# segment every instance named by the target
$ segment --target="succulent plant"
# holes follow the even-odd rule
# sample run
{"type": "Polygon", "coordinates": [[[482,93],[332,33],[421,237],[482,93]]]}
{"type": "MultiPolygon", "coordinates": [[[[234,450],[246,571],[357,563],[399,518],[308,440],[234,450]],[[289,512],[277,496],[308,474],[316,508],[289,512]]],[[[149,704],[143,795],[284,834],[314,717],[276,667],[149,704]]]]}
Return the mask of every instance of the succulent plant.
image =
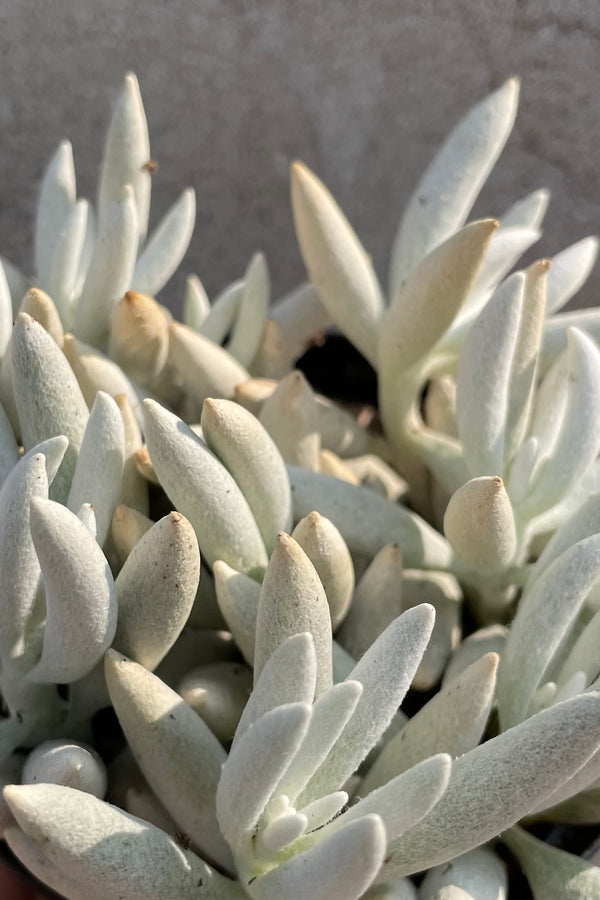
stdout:
{"type": "Polygon", "coordinates": [[[546,844],[525,830],[533,822],[594,823],[600,821],[599,501],[596,487],[600,444],[600,313],[559,311],[586,279],[598,249],[592,237],[510,275],[521,254],[536,241],[549,196],[537,190],[497,219],[464,223],[515,121],[518,83],[512,79],[467,114],[436,156],[407,205],[393,247],[388,304],[360,240],[323,184],[300,162],[292,166],[292,206],[309,281],[271,307],[268,267],[261,253],[211,304],[197,276],[188,277],[181,324],[155,298],[181,261],[193,231],[194,195],[188,189],[147,239],[152,164],[144,112],[134,75],[127,75],[109,127],[100,174],[96,211],[77,196],[70,144],[61,143],[43,178],[35,230],[33,287],[9,262],[0,271],[0,772],[0,834],[31,873],[69,900],[200,898],[434,900],[501,900],[510,896],[504,853],[483,845],[500,837],[526,873],[536,900],[587,900],[598,895],[600,870],[592,863],[546,844]],[[378,372],[379,409],[354,413],[315,392],[295,366],[308,345],[333,322],[378,372]],[[461,641],[463,598],[477,624],[461,641]]]}

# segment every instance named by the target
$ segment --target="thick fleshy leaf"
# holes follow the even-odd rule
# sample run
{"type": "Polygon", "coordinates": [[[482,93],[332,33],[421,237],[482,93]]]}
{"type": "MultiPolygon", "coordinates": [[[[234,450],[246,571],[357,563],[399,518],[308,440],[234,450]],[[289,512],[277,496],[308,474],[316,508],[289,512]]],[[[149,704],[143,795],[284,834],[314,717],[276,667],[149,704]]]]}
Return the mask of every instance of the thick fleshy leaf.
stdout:
{"type": "Polygon", "coordinates": [[[150,670],[155,668],[175,642],[189,616],[195,598],[200,572],[200,556],[194,530],[186,518],[177,512],[172,512],[150,528],[133,548],[116,579],[116,593],[119,609],[118,626],[114,641],[115,648],[150,670]]]}
{"type": "Polygon", "coordinates": [[[20,458],[18,445],[12,427],[4,410],[0,404],[0,486],[1,488],[12,470],[20,458]]]}
{"type": "Polygon", "coordinates": [[[125,395],[139,422],[141,423],[140,400],[145,394],[138,388],[131,381],[119,367],[103,353],[95,348],[76,339],[71,334],[65,334],[63,346],[63,351],[77,379],[80,389],[90,410],[93,406],[97,392],[104,391],[113,397],[119,394],[125,395]]]}
{"type": "Polygon", "coordinates": [[[484,219],[467,225],[426,256],[397,293],[381,322],[379,330],[379,366],[381,377],[385,379],[381,389],[385,397],[387,390],[397,383],[398,379],[427,353],[447,331],[465,300],[484,259],[493,234],[499,223],[493,219],[484,219]]]}
{"type": "Polygon", "coordinates": [[[530,228],[535,229],[540,227],[544,218],[550,199],[550,192],[546,189],[539,189],[527,195],[513,204],[500,218],[502,227],[530,228]]]}
{"type": "Polygon", "coordinates": [[[579,857],[544,843],[521,829],[513,828],[503,835],[502,840],[516,856],[524,870],[531,887],[535,900],[593,900],[600,895],[600,868],[579,857]]]}
{"type": "Polygon", "coordinates": [[[588,759],[600,743],[600,695],[586,694],[553,706],[474,749],[454,761],[448,787],[438,803],[420,823],[389,846],[378,880],[385,881],[400,875],[407,875],[444,862],[489,840],[527,814],[536,803],[553,792],[560,783],[573,775],[588,759]]]}
{"type": "Polygon", "coordinates": [[[506,729],[522,720],[527,714],[528,707],[553,657],[571,629],[586,597],[600,570],[600,534],[582,540],[568,549],[550,565],[523,596],[504,649],[498,679],[498,706],[501,726],[506,729]]]}
{"type": "Polygon", "coordinates": [[[132,188],[128,185],[106,211],[100,226],[92,257],[74,315],[73,332],[78,339],[96,346],[101,345],[109,335],[111,314],[117,302],[131,286],[131,282],[138,244],[138,222],[135,200],[132,188]]]}
{"type": "Polygon", "coordinates": [[[460,888],[478,900],[508,900],[508,880],[505,866],[491,850],[485,847],[480,847],[454,859],[448,864],[429,870],[420,886],[420,900],[435,900],[440,890],[446,886],[460,888]]]}
{"type": "Polygon", "coordinates": [[[248,885],[248,891],[255,900],[281,900],[283,896],[300,897],[304,900],[328,900],[337,895],[348,900],[358,900],[373,880],[385,855],[386,841],[385,829],[379,817],[371,815],[354,822],[309,850],[295,855],[248,885]]]}
{"type": "Polygon", "coordinates": [[[303,703],[293,703],[277,707],[263,715],[246,733],[231,752],[223,768],[216,797],[217,818],[222,832],[235,852],[246,846],[252,836],[252,832],[280,779],[300,746],[309,724],[311,715],[311,705],[303,703]]]}
{"type": "Polygon", "coordinates": [[[231,475],[206,446],[181,420],[154,401],[146,400],[144,404],[145,431],[152,462],[163,487],[178,510],[189,519],[195,530],[203,557],[210,566],[218,559],[223,559],[239,571],[251,574],[263,571],[267,563],[267,556],[258,527],[246,500],[231,475]]]}
{"type": "Polygon", "coordinates": [[[78,512],[83,503],[89,503],[93,506],[96,524],[96,537],[99,545],[103,547],[111,522],[113,513],[120,496],[124,462],[124,428],[122,416],[114,400],[105,392],[98,392],[86,426],[66,505],[74,512],[78,512]]]}
{"type": "Polygon", "coordinates": [[[402,583],[403,561],[401,551],[397,545],[387,545],[378,552],[360,579],[354,593],[349,611],[336,635],[336,639],[347,652],[356,659],[360,658],[384,629],[403,612],[402,599],[402,583]]]}
{"type": "Polygon", "coordinates": [[[249,373],[225,350],[202,335],[174,321],[169,327],[170,347],[169,359],[182,381],[185,389],[199,404],[208,397],[232,399],[236,385],[249,379],[249,373]]]}
{"type": "Polygon", "coordinates": [[[185,325],[196,331],[200,330],[210,311],[210,302],[201,281],[197,276],[192,274],[186,280],[186,285],[183,306],[183,313],[182,320],[185,325]]]}
{"type": "Polygon", "coordinates": [[[251,669],[237,662],[224,661],[199,666],[188,672],[177,687],[177,691],[182,697],[203,719],[211,730],[221,742],[228,743],[232,740],[252,691],[253,678],[251,669]]]}
{"type": "Polygon", "coordinates": [[[361,784],[360,789],[362,798],[321,830],[317,840],[338,831],[348,823],[369,814],[375,814],[381,817],[385,827],[388,842],[392,841],[417,824],[433,807],[437,803],[447,787],[452,765],[451,758],[446,754],[442,753],[424,760],[406,772],[396,776],[382,786],[366,794],[361,784]]]}
{"type": "Polygon", "coordinates": [[[304,551],[311,561],[323,585],[328,600],[333,630],[337,627],[346,615],[351,604],[354,586],[354,569],[351,556],[347,546],[337,528],[328,519],[313,511],[298,523],[292,534],[294,539],[304,551]]]}
{"type": "Polygon", "coordinates": [[[162,900],[175,890],[180,900],[242,900],[243,896],[240,886],[215,872],[193,853],[178,846],[175,840],[153,826],[91,796],[64,786],[50,785],[12,786],[6,787],[4,795],[18,823],[26,834],[65,877],[66,881],[81,891],[81,897],[89,896],[89,886],[102,885],[102,894],[97,893],[95,887],[91,888],[93,899],[118,896],[126,900],[137,900],[141,896],[150,900],[162,900]]]}
{"type": "Polygon", "coordinates": [[[253,415],[238,404],[227,400],[207,399],[203,405],[201,423],[205,441],[233,476],[246,499],[258,526],[268,553],[274,549],[279,531],[290,531],[292,516],[290,486],[286,468],[280,453],[267,432],[253,415]]]}
{"type": "Polygon", "coordinates": [[[45,329],[53,338],[58,346],[62,348],[64,337],[64,330],[56,307],[51,297],[43,291],[37,288],[31,288],[22,299],[20,311],[26,313],[42,325],[45,329]]]}
{"type": "Polygon", "coordinates": [[[149,386],[158,377],[166,363],[169,350],[169,340],[168,323],[164,311],[153,298],[135,291],[127,291],[124,297],[118,302],[113,310],[108,354],[138,385],[149,386]]]}
{"type": "Polygon", "coordinates": [[[245,272],[243,292],[239,301],[238,311],[227,346],[228,352],[244,366],[250,366],[259,349],[267,318],[270,299],[270,283],[268,269],[264,255],[259,253],[254,256],[245,272]]]}
{"type": "Polygon", "coordinates": [[[400,547],[406,565],[412,567],[446,569],[450,564],[454,554],[444,538],[416,514],[398,504],[389,501],[366,488],[351,485],[333,477],[288,465],[292,494],[294,521],[298,521],[316,510],[331,521],[341,533],[351,552],[371,557],[387,544],[396,543],[400,547]]]}
{"type": "Polygon", "coordinates": [[[309,558],[295,541],[285,533],[281,533],[266,570],[262,584],[258,607],[254,664],[255,682],[270,656],[284,640],[294,634],[308,632],[313,636],[317,665],[316,695],[320,695],[332,685],[331,620],[327,598],[318,575],[309,558]]]}
{"type": "Polygon", "coordinates": [[[592,308],[559,313],[546,320],[544,331],[542,350],[540,358],[540,372],[543,374],[547,372],[556,359],[567,346],[567,333],[569,328],[575,327],[582,331],[598,343],[600,336],[600,309],[592,308]]]}
{"type": "Polygon", "coordinates": [[[377,367],[377,333],[384,306],[380,288],[369,257],[351,226],[330,193],[314,174],[303,164],[297,162],[292,165],[291,195],[296,232],[307,271],[320,299],[336,324],[373,366],[377,367]]]}
{"type": "Polygon", "coordinates": [[[447,684],[407,722],[401,730],[388,741],[363,779],[360,791],[367,792],[387,783],[391,779],[428,757],[438,753],[448,753],[453,757],[459,757],[477,746],[484,732],[494,696],[498,658],[497,654],[488,653],[447,684]]]}
{"type": "Polygon", "coordinates": [[[426,603],[405,612],[387,627],[364,655],[349,675],[348,680],[358,681],[363,687],[363,692],[351,719],[329,755],[310,782],[304,797],[305,801],[340,788],[355,771],[386,730],[409,688],[430,636],[434,622],[434,609],[426,603]]]}
{"type": "Polygon", "coordinates": [[[287,464],[299,466],[314,471],[319,471],[320,463],[321,438],[319,432],[319,419],[315,395],[303,374],[299,371],[293,371],[283,378],[273,393],[265,401],[259,414],[259,420],[277,446],[282,457],[287,464]]]}
{"type": "Polygon", "coordinates": [[[164,216],[148,239],[147,243],[137,259],[131,279],[131,288],[143,294],[154,296],[161,290],[175,272],[188,248],[194,228],[196,207],[194,189],[187,188],[164,216]]]}
{"type": "Polygon", "coordinates": [[[450,680],[464,672],[467,668],[487,654],[492,653],[501,656],[505,645],[507,634],[507,627],[497,624],[479,629],[467,637],[454,651],[446,667],[443,679],[442,685],[446,686],[450,680]]]}
{"type": "Polygon", "coordinates": [[[560,309],[573,297],[586,281],[595,263],[598,252],[598,238],[590,236],[568,247],[552,258],[552,267],[548,277],[547,294],[547,316],[551,315],[560,309]]]}
{"type": "Polygon", "coordinates": [[[28,677],[35,682],[70,683],[91,672],[113,640],[117,623],[117,607],[114,582],[107,562],[100,548],[87,528],[76,515],[59,503],[34,497],[31,501],[30,524],[32,537],[39,560],[44,583],[47,609],[41,660],[28,677]]]}
{"type": "Polygon", "coordinates": [[[310,346],[316,336],[325,332],[332,323],[331,316],[320,301],[318,294],[311,283],[301,285],[272,306],[270,316],[276,325],[281,344],[279,350],[279,369],[271,373],[271,377],[280,377],[288,371],[310,346]]]}
{"type": "Polygon", "coordinates": [[[255,648],[256,625],[260,592],[260,585],[252,578],[242,573],[237,571],[222,560],[217,560],[213,567],[218,605],[234,638],[236,643],[248,664],[253,665],[255,648]]]}
{"type": "Polygon", "coordinates": [[[502,570],[513,560],[517,549],[517,534],[512,506],[502,480],[499,476],[485,476],[469,480],[453,494],[447,506],[443,521],[444,533],[459,558],[465,566],[476,571],[491,573],[502,570]]]}
{"type": "MultiPolygon", "coordinates": [[[[50,273],[52,260],[61,229],[73,207],[76,199],[76,187],[72,148],[70,141],[62,141],[50,161],[43,177],[39,195],[36,218],[34,240],[34,266],[39,281],[44,287],[50,273]]],[[[19,303],[21,298],[15,298],[15,302],[19,303]]]]}
{"type": "Polygon", "coordinates": [[[69,441],[59,473],[53,487],[53,495],[62,501],[66,500],[88,418],[87,406],[74,374],[65,357],[53,339],[42,326],[25,313],[19,313],[13,332],[12,349],[13,383],[23,441],[26,451],[44,440],[61,434],[66,436],[69,441]]]}
{"type": "Polygon", "coordinates": [[[498,474],[504,471],[505,432],[508,409],[512,360],[517,342],[525,289],[526,279],[522,273],[516,273],[501,285],[475,321],[466,339],[459,362],[457,381],[457,427],[468,466],[473,476],[498,474]]]}
{"type": "Polygon", "coordinates": [[[139,472],[135,460],[135,453],[142,449],[143,443],[140,429],[127,394],[115,394],[115,400],[122,416],[124,425],[125,445],[125,456],[119,501],[120,505],[132,508],[143,515],[147,515],[149,511],[149,499],[147,482],[139,472]]]}
{"type": "Polygon", "coordinates": [[[105,766],[99,755],[92,748],[80,743],[57,739],[43,742],[35,747],[25,760],[20,782],[24,784],[47,783],[65,785],[91,794],[100,799],[104,798],[107,787],[107,775],[105,766]]]}
{"type": "Polygon", "coordinates": [[[390,296],[394,297],[423,257],[463,225],[477,196],[495,163],[512,129],[518,104],[519,82],[514,77],[470,110],[453,130],[418,183],[405,210],[395,239],[390,262],[390,296]]]}
{"type": "Polygon", "coordinates": [[[244,281],[240,279],[230,284],[218,295],[210,306],[210,310],[199,330],[205,338],[217,344],[221,344],[231,329],[239,307],[244,290],[244,281]]]}
{"type": "Polygon", "coordinates": [[[543,329],[544,318],[546,307],[546,287],[550,261],[545,259],[532,264],[525,272],[526,280],[518,335],[512,360],[506,421],[506,430],[504,452],[504,461],[508,464],[520,446],[526,434],[529,422],[537,376],[537,364],[543,329]]]}
{"type": "Polygon", "coordinates": [[[11,336],[13,324],[13,312],[12,301],[9,287],[3,265],[0,260],[0,358],[4,356],[11,336]]]}
{"type": "Polygon", "coordinates": [[[36,599],[40,577],[40,569],[30,532],[29,519],[31,497],[48,497],[48,482],[44,455],[40,453],[30,453],[13,468],[0,491],[0,563],[2,574],[0,581],[0,658],[4,667],[10,659],[15,659],[23,655],[27,649],[26,632],[36,599]]]}
{"type": "Polygon", "coordinates": [[[297,801],[298,809],[314,802],[327,795],[327,789],[320,790],[320,783],[312,783],[312,777],[329,754],[355,710],[362,693],[362,686],[356,681],[347,680],[340,684],[336,684],[317,699],[312,708],[311,720],[300,751],[294,758],[278,786],[278,793],[287,795],[291,801],[297,801]]]}
{"type": "Polygon", "coordinates": [[[232,745],[232,750],[250,727],[265,713],[281,705],[297,702],[312,704],[314,698],[317,674],[317,663],[312,635],[307,632],[293,635],[281,643],[267,661],[258,679],[242,715],[232,745]]]}
{"type": "Polygon", "coordinates": [[[552,454],[539,466],[528,496],[519,506],[519,514],[529,517],[545,511],[561,501],[581,479],[593,463],[600,449],[600,352],[589,337],[576,329],[570,329],[568,333],[568,390],[565,410],[552,454]]]}
{"type": "Polygon", "coordinates": [[[130,185],[133,191],[137,216],[140,242],[143,242],[147,229],[150,203],[151,177],[147,165],[150,161],[150,147],[147,123],[136,76],[131,71],[125,75],[123,86],[114,108],[105,141],[98,185],[97,205],[100,222],[108,213],[113,203],[119,200],[125,185],[130,185]]]}
{"type": "Polygon", "coordinates": [[[117,715],[137,762],[153,790],[180,827],[203,852],[230,871],[232,867],[230,852],[219,830],[215,810],[215,799],[222,767],[226,759],[226,754],[220,743],[203,721],[182,698],[146,669],[111,650],[105,657],[105,672],[108,689],[117,715]]]}
{"type": "Polygon", "coordinates": [[[84,248],[88,224],[89,206],[86,200],[78,200],[58,233],[58,238],[47,279],[43,283],[45,288],[52,298],[60,315],[61,320],[66,328],[71,326],[73,314],[73,302],[78,282],[81,259],[84,248]]]}

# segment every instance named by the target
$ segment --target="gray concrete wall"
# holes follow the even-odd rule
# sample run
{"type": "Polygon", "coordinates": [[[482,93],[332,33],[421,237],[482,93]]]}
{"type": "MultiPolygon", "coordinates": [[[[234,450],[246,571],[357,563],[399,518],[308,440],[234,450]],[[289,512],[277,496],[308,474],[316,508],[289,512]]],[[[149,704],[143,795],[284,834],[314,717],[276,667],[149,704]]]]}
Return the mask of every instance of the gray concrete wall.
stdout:
{"type": "MultiPolygon", "coordinates": [[[[183,270],[197,272],[211,294],[242,272],[252,252],[261,247],[267,254],[277,293],[294,286],[304,275],[295,242],[288,198],[288,165],[299,156],[323,178],[351,219],[385,282],[389,250],[402,205],[441,139],[466,108],[515,72],[523,77],[522,102],[516,129],[476,208],[480,214],[499,214],[512,200],[537,187],[548,186],[554,193],[539,254],[550,254],[584,235],[600,231],[600,4],[595,0],[265,0],[0,0],[0,251],[28,269],[35,190],[47,159],[62,136],[73,140],[81,196],[92,195],[110,104],[127,68],[138,74],[150,126],[153,154],[161,165],[154,182],[153,220],[159,216],[187,183],[195,186],[199,220],[183,270]]],[[[166,292],[177,307],[183,286],[179,277],[166,292]]],[[[583,298],[594,303],[600,275],[596,272],[583,298]]]]}

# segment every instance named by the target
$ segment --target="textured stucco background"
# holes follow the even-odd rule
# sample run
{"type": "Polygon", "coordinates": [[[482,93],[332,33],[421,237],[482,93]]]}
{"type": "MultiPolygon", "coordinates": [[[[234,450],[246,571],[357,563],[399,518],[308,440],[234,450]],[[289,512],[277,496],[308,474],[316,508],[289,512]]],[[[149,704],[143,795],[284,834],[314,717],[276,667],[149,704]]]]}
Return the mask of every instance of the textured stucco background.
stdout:
{"type": "MultiPolygon", "coordinates": [[[[475,210],[480,214],[498,214],[518,196],[544,185],[553,192],[544,238],[535,253],[550,254],[586,234],[600,231],[600,2],[589,0],[275,0],[0,0],[0,251],[28,270],[35,192],[46,161],[62,136],[73,141],[80,196],[92,196],[109,110],[124,72],[131,67],[139,78],[150,127],[153,155],[160,163],[153,190],[153,222],[186,185],[194,185],[198,201],[197,227],[182,270],[199,274],[211,295],[242,272],[254,249],[266,251],[277,294],[294,286],[304,275],[295,242],[288,198],[288,165],[295,156],[303,159],[324,179],[355,226],[385,283],[388,253],[402,206],[441,139],[467,108],[513,73],[523,77],[522,100],[516,129],[475,210]]],[[[177,276],[162,296],[176,308],[181,300],[182,276],[177,276]]],[[[596,271],[579,302],[594,302],[600,274],[596,271]]]]}

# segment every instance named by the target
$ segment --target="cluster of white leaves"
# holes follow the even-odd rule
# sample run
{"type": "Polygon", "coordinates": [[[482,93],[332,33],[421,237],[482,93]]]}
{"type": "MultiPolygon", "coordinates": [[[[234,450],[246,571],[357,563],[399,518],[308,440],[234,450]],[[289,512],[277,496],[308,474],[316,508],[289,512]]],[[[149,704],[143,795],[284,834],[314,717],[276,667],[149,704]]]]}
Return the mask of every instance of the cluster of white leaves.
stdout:
{"type": "Polygon", "coordinates": [[[538,239],[549,195],[537,190],[496,219],[464,223],[508,136],[516,113],[518,83],[512,79],[471,111],[452,133],[415,189],[394,239],[387,302],[367,252],[324,185],[300,162],[292,166],[292,202],[298,237],[310,280],[270,309],[269,269],[261,253],[211,304],[197,276],[188,277],[182,324],[155,300],[186,252],[194,222],[194,196],[188,189],[148,237],[152,161],[138,82],[128,74],[114,111],[104,150],[95,210],[77,196],[70,144],[61,144],[43,178],[35,232],[33,289],[9,263],[0,268],[0,718],[0,833],[24,866],[69,900],[194,898],[276,900],[507,900],[507,871],[492,849],[480,846],[500,836],[523,866],[537,900],[589,900],[599,892],[598,867],[545,845],[516,825],[525,818],[591,823],[600,820],[600,501],[594,492],[600,436],[599,312],[559,313],[586,279],[598,250],[593,237],[511,275],[519,256],[538,239]],[[382,433],[314,391],[294,366],[306,346],[334,322],[377,370],[382,433]],[[92,716],[112,704],[128,746],[108,769],[93,746],[92,716]],[[463,591],[484,626],[460,642],[463,591]],[[408,690],[427,691],[438,689],[410,719],[400,709],[408,690]],[[504,624],[519,593],[519,608],[508,634],[504,624]],[[428,870],[418,889],[410,876],[428,870]],[[493,709],[500,727],[487,731],[493,709]]]}

